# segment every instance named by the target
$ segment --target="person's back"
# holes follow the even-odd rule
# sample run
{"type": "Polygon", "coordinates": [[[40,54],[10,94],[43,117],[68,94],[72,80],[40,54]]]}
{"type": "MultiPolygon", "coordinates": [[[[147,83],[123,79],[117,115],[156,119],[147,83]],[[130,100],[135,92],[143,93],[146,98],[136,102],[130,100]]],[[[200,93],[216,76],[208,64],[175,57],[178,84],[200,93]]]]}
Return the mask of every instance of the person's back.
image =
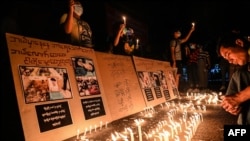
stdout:
{"type": "Polygon", "coordinates": [[[83,13],[83,8],[80,2],[78,1],[70,0],[69,3],[69,12],[63,14],[60,20],[60,24],[63,25],[63,28],[65,32],[69,37],[70,43],[74,45],[85,47],[93,47],[92,40],[92,33],[91,29],[89,25],[86,21],[82,20],[81,17],[83,13]]]}

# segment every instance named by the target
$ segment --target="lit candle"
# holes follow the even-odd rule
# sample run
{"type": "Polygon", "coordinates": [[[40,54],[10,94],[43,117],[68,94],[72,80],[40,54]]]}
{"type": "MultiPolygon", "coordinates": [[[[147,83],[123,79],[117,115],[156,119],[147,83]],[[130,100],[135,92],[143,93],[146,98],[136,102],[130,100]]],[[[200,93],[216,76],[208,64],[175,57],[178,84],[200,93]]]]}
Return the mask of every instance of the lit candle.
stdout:
{"type": "Polygon", "coordinates": [[[162,109],[163,109],[163,105],[161,104],[160,104],[162,109]]]}
{"type": "Polygon", "coordinates": [[[88,129],[86,127],[85,129],[84,136],[85,136],[88,129]]]}
{"type": "Polygon", "coordinates": [[[90,135],[91,133],[92,127],[91,124],[89,128],[91,128],[89,130],[90,135]]]}
{"type": "Polygon", "coordinates": [[[126,24],[126,17],[125,16],[121,17],[123,18],[124,24],[126,24]]]}
{"type": "Polygon", "coordinates": [[[176,123],[176,124],[179,128],[180,132],[182,132],[182,128],[180,123],[176,123]]]}
{"type": "Polygon", "coordinates": [[[184,137],[186,140],[187,141],[189,141],[189,138],[186,134],[184,137]]]}
{"type": "Polygon", "coordinates": [[[139,139],[139,141],[142,141],[142,132],[140,123],[144,121],[142,120],[138,120],[136,119],[135,121],[137,125],[138,129],[139,139]]]}
{"type": "Polygon", "coordinates": [[[133,132],[131,128],[127,128],[128,132],[129,130],[130,136],[130,140],[133,141],[134,141],[134,136],[133,132]]]}
{"type": "Polygon", "coordinates": [[[75,138],[79,139],[79,135],[80,131],[78,128],[77,133],[77,137],[75,138]]]}
{"type": "Polygon", "coordinates": [[[179,136],[175,135],[174,140],[175,141],[180,141],[180,140],[179,136]]]}
{"type": "Polygon", "coordinates": [[[106,120],[105,128],[109,127],[108,126],[108,122],[106,120]]]}
{"type": "MultiPolygon", "coordinates": [[[[160,139],[158,140],[161,141],[162,141],[161,133],[159,136],[154,136],[160,139]]],[[[153,139],[156,140],[156,139],[157,138],[153,139]]]]}
{"type": "Polygon", "coordinates": [[[143,132],[146,137],[147,140],[149,138],[147,133],[145,132],[143,132]]]}
{"type": "Polygon", "coordinates": [[[95,127],[95,131],[96,133],[97,126],[96,124],[95,127]]]}
{"type": "Polygon", "coordinates": [[[128,140],[127,136],[120,133],[119,134],[119,138],[120,136],[123,140],[124,141],[128,141],[128,140]]]}
{"type": "Polygon", "coordinates": [[[192,26],[195,26],[195,22],[192,22],[192,26]]]}
{"type": "Polygon", "coordinates": [[[114,134],[112,133],[111,135],[112,141],[116,141],[116,138],[114,134]]]}
{"type": "Polygon", "coordinates": [[[169,141],[169,132],[164,130],[163,129],[163,133],[164,141],[169,141]]]}
{"type": "Polygon", "coordinates": [[[102,124],[103,124],[101,120],[100,122],[100,131],[102,128],[102,124]]]}

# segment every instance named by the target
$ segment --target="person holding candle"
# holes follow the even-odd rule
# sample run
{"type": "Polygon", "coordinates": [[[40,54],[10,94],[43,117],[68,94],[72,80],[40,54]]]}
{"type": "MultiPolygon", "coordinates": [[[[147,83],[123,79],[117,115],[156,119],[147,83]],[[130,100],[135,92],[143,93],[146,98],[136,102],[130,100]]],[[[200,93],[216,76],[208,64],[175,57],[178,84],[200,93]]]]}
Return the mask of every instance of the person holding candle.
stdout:
{"type": "Polygon", "coordinates": [[[176,29],[173,33],[173,38],[170,42],[170,51],[168,48],[167,52],[171,51],[170,52],[170,61],[171,65],[173,68],[177,68],[177,73],[175,77],[175,81],[176,81],[177,88],[179,88],[179,78],[181,77],[183,66],[182,53],[181,44],[182,44],[188,41],[188,40],[195,29],[195,24],[196,23],[192,22],[192,26],[190,30],[186,36],[185,38],[181,38],[181,31],[178,29],[176,29]]]}
{"type": "Polygon", "coordinates": [[[221,105],[225,110],[226,111],[234,115],[238,115],[238,119],[237,123],[241,125],[249,125],[250,123],[250,49],[249,42],[246,41],[242,38],[231,36],[225,36],[220,42],[218,46],[218,53],[231,64],[242,66],[237,70],[235,71],[230,80],[225,95],[221,96],[222,100],[221,105]]]}
{"type": "Polygon", "coordinates": [[[82,4],[78,1],[74,0],[69,0],[69,9],[68,13],[64,13],[61,18],[60,21],[60,25],[64,26],[63,27],[64,32],[66,33],[70,40],[70,43],[74,45],[91,48],[93,47],[92,40],[92,31],[89,25],[86,21],[82,20],[81,17],[83,13],[83,8],[82,4]]]}
{"type": "Polygon", "coordinates": [[[135,37],[134,30],[132,28],[126,27],[125,21],[126,21],[124,16],[122,21],[115,23],[113,28],[114,32],[112,39],[111,38],[110,51],[108,51],[114,54],[125,55],[133,55],[134,52],[137,46],[136,46],[139,41],[135,37]]]}

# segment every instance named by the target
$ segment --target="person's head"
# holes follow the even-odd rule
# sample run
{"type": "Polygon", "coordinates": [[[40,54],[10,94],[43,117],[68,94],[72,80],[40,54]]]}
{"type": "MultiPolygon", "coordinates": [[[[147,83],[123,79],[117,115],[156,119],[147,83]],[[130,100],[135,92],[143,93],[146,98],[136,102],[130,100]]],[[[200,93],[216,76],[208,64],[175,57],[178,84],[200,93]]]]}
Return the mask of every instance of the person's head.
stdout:
{"type": "Polygon", "coordinates": [[[134,30],[133,29],[129,27],[130,28],[125,28],[123,32],[125,33],[123,34],[126,34],[128,36],[132,36],[134,34],[134,30]]]}
{"type": "Polygon", "coordinates": [[[181,36],[181,32],[178,28],[177,30],[175,30],[173,34],[174,36],[174,38],[180,38],[181,36]]]}
{"type": "Polygon", "coordinates": [[[79,18],[80,16],[81,18],[81,14],[82,15],[84,10],[82,5],[79,1],[75,1],[74,6],[74,15],[79,18]]]}
{"type": "Polygon", "coordinates": [[[191,42],[189,43],[190,49],[192,49],[193,50],[197,48],[197,44],[195,42],[191,42]]]}
{"type": "Polygon", "coordinates": [[[221,40],[218,46],[218,50],[217,50],[220,56],[221,56],[229,62],[229,63],[242,66],[246,64],[247,64],[249,55],[248,54],[248,48],[244,46],[244,41],[238,38],[232,37],[226,37],[226,38],[221,40]]]}

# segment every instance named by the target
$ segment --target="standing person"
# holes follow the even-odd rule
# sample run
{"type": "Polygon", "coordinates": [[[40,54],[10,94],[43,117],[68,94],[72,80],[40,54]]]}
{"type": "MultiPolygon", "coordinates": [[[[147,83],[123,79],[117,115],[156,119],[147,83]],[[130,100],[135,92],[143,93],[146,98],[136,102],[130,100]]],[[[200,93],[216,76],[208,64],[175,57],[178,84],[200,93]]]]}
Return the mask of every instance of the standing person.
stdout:
{"type": "Polygon", "coordinates": [[[181,31],[179,29],[175,30],[173,34],[173,38],[170,42],[170,48],[171,58],[170,62],[172,67],[175,68],[177,68],[177,74],[175,75],[175,79],[177,87],[178,89],[179,87],[179,80],[181,76],[183,67],[182,64],[183,63],[182,60],[181,44],[185,43],[190,37],[192,33],[195,29],[195,25],[196,24],[192,23],[192,26],[190,30],[186,36],[185,38],[180,38],[181,36],[181,31]]]}
{"type": "Polygon", "coordinates": [[[134,30],[131,28],[126,27],[126,24],[122,22],[119,22],[115,24],[113,28],[114,31],[113,36],[111,40],[110,51],[111,52],[114,54],[125,55],[133,55],[134,52],[136,48],[136,41],[135,37],[134,30]]]}
{"type": "Polygon", "coordinates": [[[198,71],[199,85],[199,89],[202,90],[206,90],[208,85],[208,71],[211,66],[210,60],[210,56],[208,52],[204,50],[204,46],[200,44],[199,43],[197,47],[199,50],[198,59],[197,63],[198,61],[198,71]]]}
{"type": "Polygon", "coordinates": [[[64,13],[62,16],[60,20],[60,24],[63,25],[63,29],[65,33],[69,36],[70,43],[74,45],[91,48],[93,47],[92,40],[92,31],[89,25],[86,21],[82,20],[81,17],[84,11],[83,8],[82,4],[79,1],[75,0],[69,0],[69,9],[68,13],[64,13]]]}
{"type": "Polygon", "coordinates": [[[250,125],[250,68],[250,60],[249,62],[250,56],[250,50],[249,46],[245,44],[243,40],[239,39],[231,38],[228,37],[228,39],[221,41],[220,45],[218,47],[218,51],[223,58],[227,60],[230,64],[241,66],[241,68],[236,70],[232,76],[228,85],[227,92],[226,90],[225,96],[222,97],[222,101],[221,105],[225,110],[226,111],[234,115],[238,115],[238,119],[237,123],[241,125],[250,125]]]}
{"type": "Polygon", "coordinates": [[[199,92],[198,87],[199,89],[199,85],[198,81],[199,79],[197,75],[198,73],[198,69],[197,71],[198,65],[198,61],[199,49],[197,48],[197,44],[193,42],[191,42],[188,46],[187,48],[186,46],[186,54],[188,59],[187,62],[187,71],[189,87],[188,92],[199,92]]]}

